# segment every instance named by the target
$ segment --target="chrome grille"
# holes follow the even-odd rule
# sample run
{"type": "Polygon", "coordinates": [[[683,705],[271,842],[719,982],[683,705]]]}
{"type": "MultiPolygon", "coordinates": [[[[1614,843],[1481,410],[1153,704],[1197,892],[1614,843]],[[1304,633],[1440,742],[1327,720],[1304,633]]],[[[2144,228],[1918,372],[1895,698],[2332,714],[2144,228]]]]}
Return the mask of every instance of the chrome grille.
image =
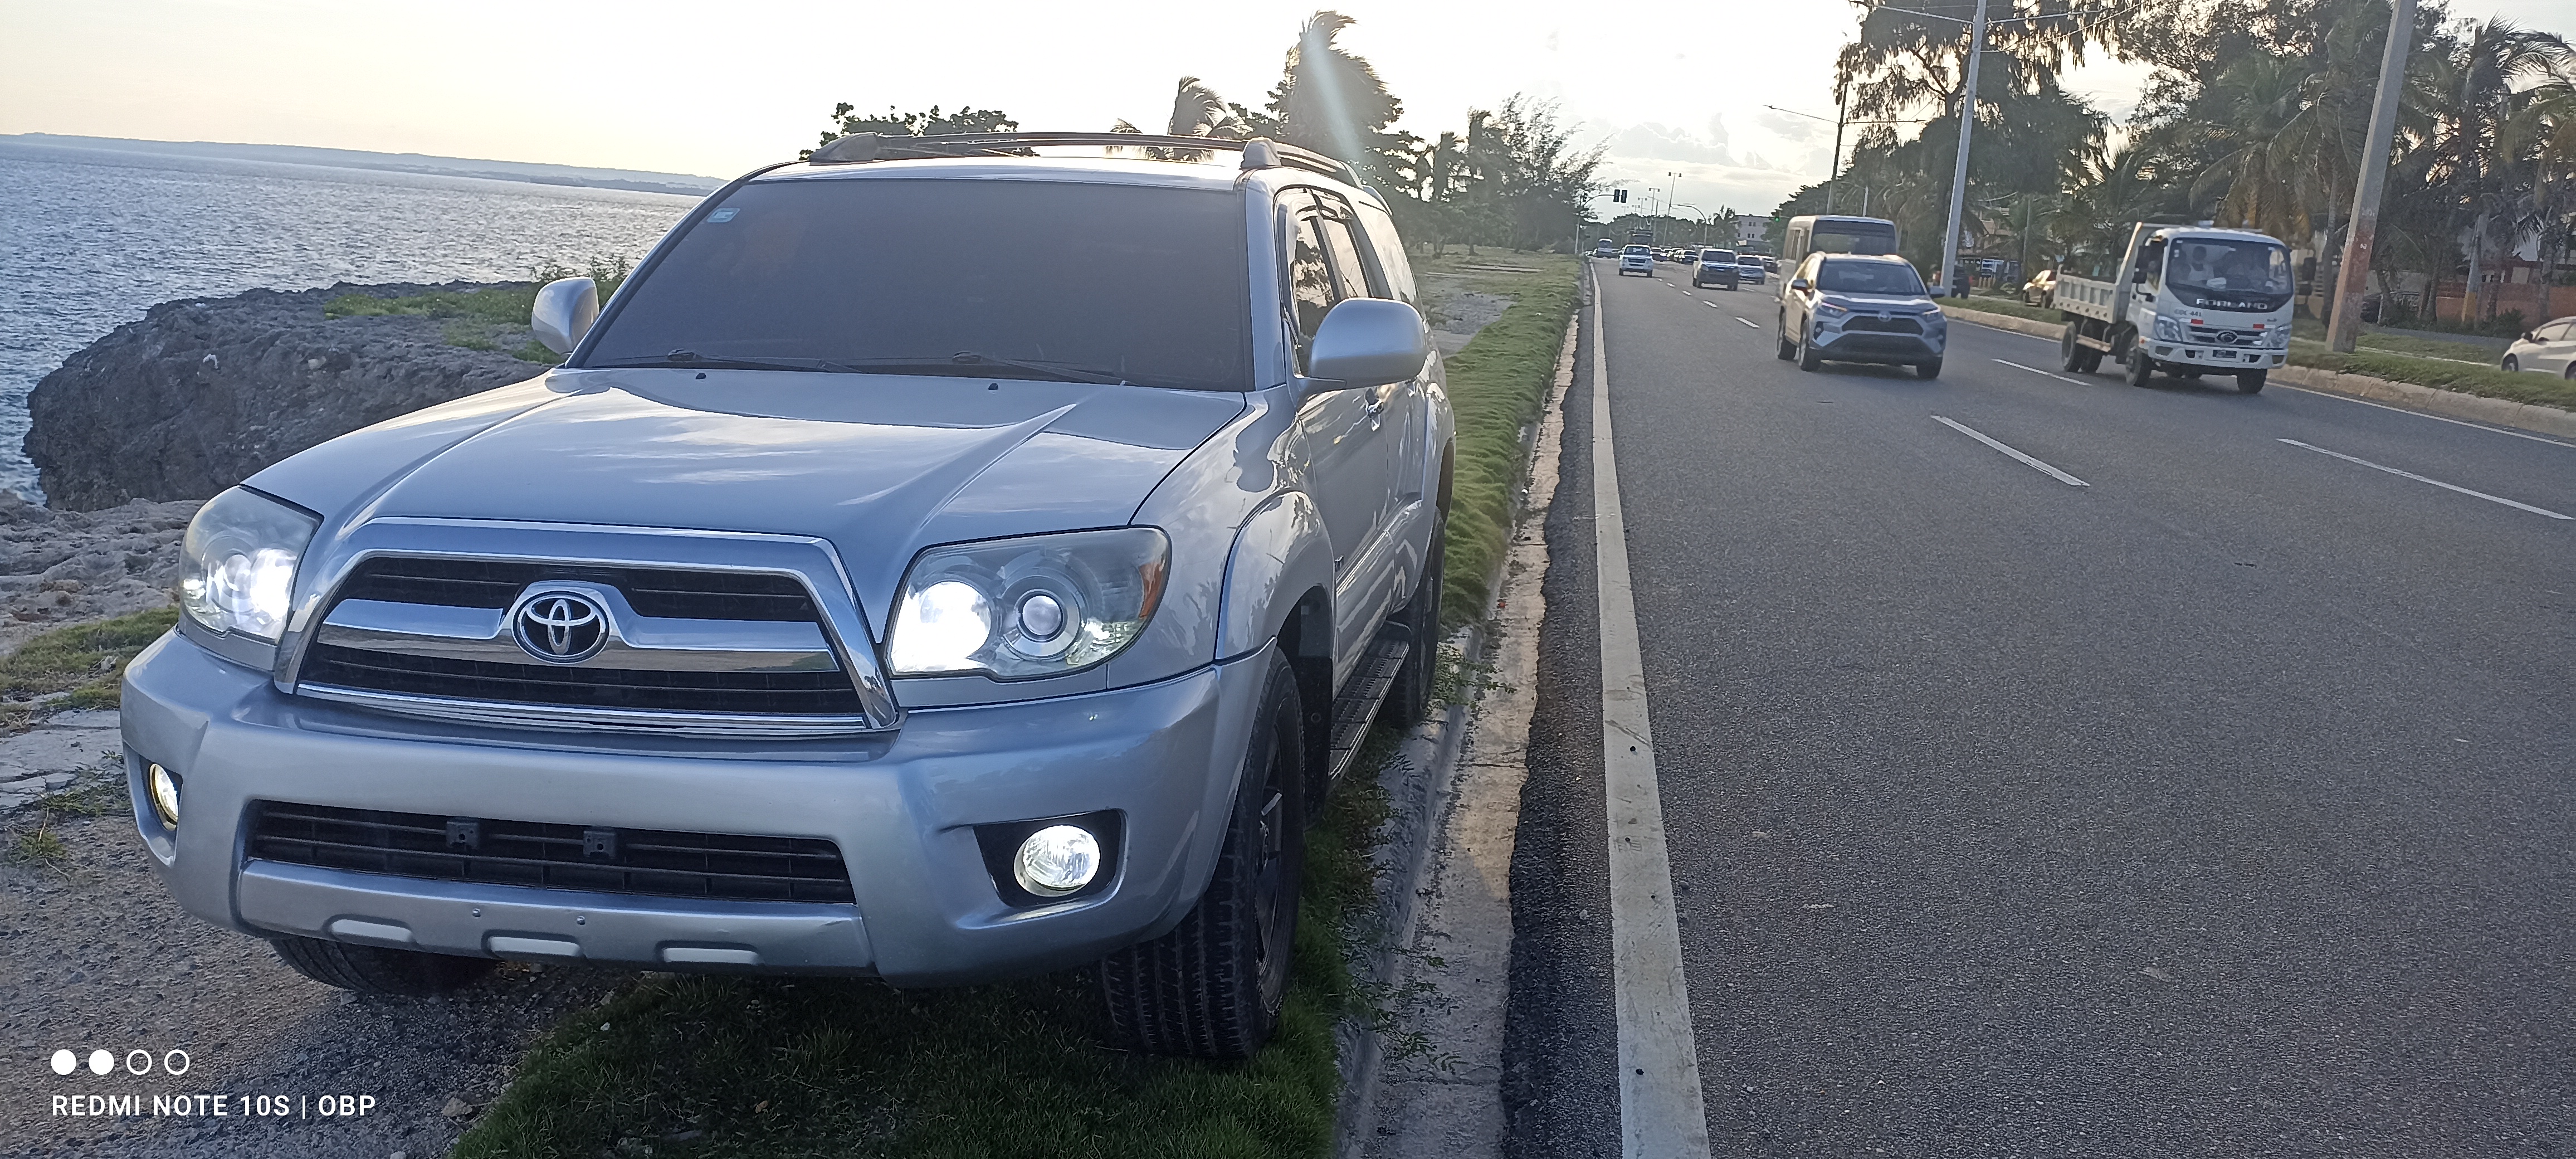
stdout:
{"type": "Polygon", "coordinates": [[[297,693],[400,713],[517,727],[690,733],[706,735],[820,735],[868,731],[864,702],[806,585],[794,574],[391,555],[368,558],[353,567],[303,651],[294,679],[297,693]],[[529,613],[561,596],[596,612],[593,643],[576,652],[552,651],[529,632],[529,613]]]}
{"type": "Polygon", "coordinates": [[[1855,315],[1847,320],[1842,327],[1846,332],[1864,331],[1868,332],[1902,334],[1921,334],[1922,330],[1919,320],[1912,316],[1886,317],[1855,315]]]}

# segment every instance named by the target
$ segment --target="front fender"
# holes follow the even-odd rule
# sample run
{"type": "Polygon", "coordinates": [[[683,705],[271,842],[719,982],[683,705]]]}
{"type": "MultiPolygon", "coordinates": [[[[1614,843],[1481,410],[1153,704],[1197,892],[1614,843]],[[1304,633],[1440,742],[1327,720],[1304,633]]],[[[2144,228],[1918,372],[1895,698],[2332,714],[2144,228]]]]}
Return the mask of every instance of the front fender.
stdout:
{"type": "Polygon", "coordinates": [[[1256,508],[1236,537],[1228,563],[1221,603],[1216,655],[1220,660],[1247,654],[1274,640],[1304,592],[1318,588],[1331,593],[1335,577],[1331,544],[1319,511],[1311,497],[1300,491],[1285,491],[1256,508]]]}

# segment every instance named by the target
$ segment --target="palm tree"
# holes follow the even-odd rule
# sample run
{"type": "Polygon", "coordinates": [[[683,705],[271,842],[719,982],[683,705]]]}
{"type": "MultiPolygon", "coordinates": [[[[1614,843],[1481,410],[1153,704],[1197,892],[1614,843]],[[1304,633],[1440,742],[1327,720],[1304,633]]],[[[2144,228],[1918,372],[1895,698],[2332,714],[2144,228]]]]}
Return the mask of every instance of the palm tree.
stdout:
{"type": "Polygon", "coordinates": [[[2499,241],[2509,245],[2541,224],[2538,182],[2531,179],[2520,150],[2510,146],[2505,130],[2514,113],[2517,86],[2558,79],[2576,59],[2576,52],[2559,36],[2526,29],[2498,17],[2476,26],[2453,61],[2460,78],[2450,150],[2457,155],[2456,176],[2469,226],[2468,279],[2462,316],[2474,319],[2485,258],[2490,246],[2499,241]]]}
{"type": "Polygon", "coordinates": [[[1363,166],[1388,145],[1383,129],[1401,116],[1402,107],[1367,60],[1344,50],[1335,43],[1338,33],[1356,22],[1350,17],[1324,9],[1309,16],[1288,59],[1285,75],[1273,98],[1285,140],[1363,166]]]}

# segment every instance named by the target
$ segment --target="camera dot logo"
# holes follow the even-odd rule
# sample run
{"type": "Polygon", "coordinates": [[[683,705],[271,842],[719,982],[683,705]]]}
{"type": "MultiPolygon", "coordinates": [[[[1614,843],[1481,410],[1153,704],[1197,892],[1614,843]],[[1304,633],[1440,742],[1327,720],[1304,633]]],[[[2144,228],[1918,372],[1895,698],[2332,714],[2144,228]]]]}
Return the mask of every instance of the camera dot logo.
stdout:
{"type": "Polygon", "coordinates": [[[78,1065],[78,1059],[74,1052],[68,1049],[59,1049],[51,1055],[51,1065],[53,1072],[59,1076],[69,1076],[78,1065]]]}
{"type": "Polygon", "coordinates": [[[88,1059],[88,1067],[94,1075],[104,1076],[114,1069],[116,1062],[115,1056],[107,1050],[101,1049],[92,1051],[88,1059]]]}

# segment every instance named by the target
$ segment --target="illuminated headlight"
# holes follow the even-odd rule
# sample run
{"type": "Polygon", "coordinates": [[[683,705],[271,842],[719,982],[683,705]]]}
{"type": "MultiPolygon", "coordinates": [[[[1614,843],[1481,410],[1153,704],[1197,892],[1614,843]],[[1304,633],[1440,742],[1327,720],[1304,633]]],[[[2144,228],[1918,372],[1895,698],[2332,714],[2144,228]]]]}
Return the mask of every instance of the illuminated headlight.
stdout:
{"type": "Polygon", "coordinates": [[[319,524],[317,516],[238,486],[217,496],[198,511],[184,536],[180,585],[181,604],[190,618],[204,628],[275,644],[286,622],[297,567],[319,524]]]}
{"type": "Polygon", "coordinates": [[[1043,898],[1061,897],[1079,891],[1093,880],[1102,864],[1100,842],[1089,831],[1073,825],[1052,825],[1035,832],[1023,841],[1013,859],[1013,878],[1028,893],[1043,898]]]}
{"type": "Polygon", "coordinates": [[[2153,328],[2153,336],[2156,341],[2177,342],[2182,341],[2183,335],[2181,324],[2174,319],[2160,316],[2154,319],[2153,328]]]}
{"type": "Polygon", "coordinates": [[[1168,568],[1169,540],[1155,528],[1125,528],[965,544],[931,549],[917,558],[904,584],[888,645],[892,673],[899,676],[947,675],[980,672],[1007,679],[1065,674],[1105,661],[1138,637],[1158,606],[1168,568]]]}
{"type": "Polygon", "coordinates": [[[147,766],[147,787],[151,809],[165,827],[175,830],[180,818],[181,787],[177,776],[159,764],[153,763],[147,766]]]}

